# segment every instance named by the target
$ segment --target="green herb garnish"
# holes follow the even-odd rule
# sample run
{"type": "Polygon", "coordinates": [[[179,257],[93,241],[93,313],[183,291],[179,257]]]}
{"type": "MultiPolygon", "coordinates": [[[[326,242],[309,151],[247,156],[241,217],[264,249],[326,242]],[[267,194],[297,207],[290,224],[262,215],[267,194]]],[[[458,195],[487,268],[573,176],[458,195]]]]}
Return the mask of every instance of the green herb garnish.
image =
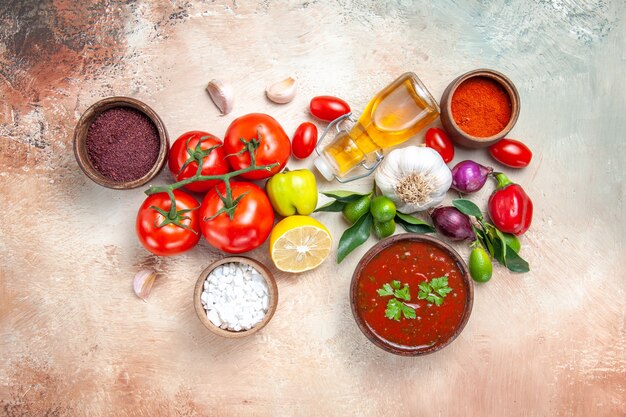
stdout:
{"type": "MultiPolygon", "coordinates": [[[[384,297],[388,296],[393,297],[388,301],[384,316],[392,320],[399,321],[403,316],[408,319],[415,319],[416,315],[415,308],[406,304],[401,300],[408,301],[412,300],[408,283],[403,285],[397,279],[383,285],[377,292],[379,296],[384,297]]],[[[420,291],[418,295],[418,299],[424,299],[439,306],[443,303],[443,298],[453,290],[448,285],[448,277],[444,276],[432,279],[430,282],[425,281],[419,285],[420,291]]]]}
{"type": "Polygon", "coordinates": [[[424,299],[431,303],[433,303],[439,307],[443,302],[443,298],[445,298],[452,290],[448,285],[448,277],[443,276],[441,277],[432,279],[430,282],[424,282],[419,285],[420,290],[418,294],[418,299],[424,299]]]}
{"type": "Polygon", "coordinates": [[[388,301],[386,310],[385,311],[385,317],[394,320],[399,321],[403,314],[405,318],[412,319],[416,318],[415,310],[411,307],[404,304],[401,300],[410,301],[410,292],[408,284],[402,286],[401,282],[397,280],[394,280],[389,283],[384,284],[377,292],[382,297],[388,296],[395,297],[388,301]]]}
{"type": "Polygon", "coordinates": [[[385,317],[392,319],[399,322],[401,317],[403,314],[405,318],[410,319],[416,319],[416,314],[413,308],[406,305],[402,302],[395,298],[388,300],[387,307],[385,311],[385,317]]]}
{"type": "Polygon", "coordinates": [[[408,284],[406,284],[401,289],[401,285],[400,281],[395,280],[390,283],[384,284],[382,288],[376,291],[381,296],[394,296],[401,299],[408,301],[410,300],[410,293],[408,284]]]}

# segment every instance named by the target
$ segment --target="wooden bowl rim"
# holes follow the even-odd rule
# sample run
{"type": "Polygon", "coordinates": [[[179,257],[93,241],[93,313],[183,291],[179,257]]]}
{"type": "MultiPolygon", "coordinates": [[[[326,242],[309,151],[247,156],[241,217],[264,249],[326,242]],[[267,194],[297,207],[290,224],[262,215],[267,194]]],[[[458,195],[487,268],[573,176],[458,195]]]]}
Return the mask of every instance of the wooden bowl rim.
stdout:
{"type": "Polygon", "coordinates": [[[194,290],[194,307],[198,317],[205,327],[215,334],[227,338],[239,338],[248,336],[257,332],[267,325],[273,316],[276,310],[278,302],[278,289],[275,279],[269,269],[259,262],[250,258],[242,256],[233,256],[220,259],[212,263],[202,271],[196,283],[194,290]],[[262,275],[268,286],[269,304],[267,313],[261,321],[249,330],[236,331],[226,330],[214,325],[208,318],[206,311],[201,301],[201,297],[204,287],[204,282],[210,273],[217,267],[224,264],[233,262],[238,263],[244,263],[250,265],[262,275]]]}
{"type": "Polygon", "coordinates": [[[487,146],[497,142],[509,133],[517,122],[520,111],[520,98],[519,93],[515,85],[507,76],[500,72],[495,70],[484,68],[480,68],[465,73],[454,79],[446,89],[447,96],[445,98],[445,103],[441,103],[446,109],[450,124],[457,134],[461,136],[467,141],[487,146]],[[512,112],[508,123],[500,132],[488,137],[479,137],[468,134],[458,126],[452,114],[451,104],[455,91],[461,84],[471,78],[484,77],[493,79],[501,85],[507,92],[511,101],[512,112]]]}
{"type": "Polygon", "coordinates": [[[401,356],[420,356],[430,354],[440,350],[446,347],[455,340],[465,327],[470,317],[473,305],[474,293],[473,282],[469,273],[469,269],[461,256],[451,246],[437,238],[421,234],[411,233],[405,233],[392,236],[381,241],[376,244],[366,252],[359,262],[353,274],[350,289],[350,303],[353,316],[359,328],[369,341],[380,348],[388,352],[401,356]],[[356,288],[358,283],[358,279],[365,266],[378,254],[383,250],[402,241],[408,241],[421,242],[431,244],[443,250],[451,256],[461,271],[462,280],[466,287],[467,293],[466,301],[463,316],[453,334],[444,343],[424,349],[402,349],[395,347],[382,338],[377,336],[369,329],[364,320],[360,315],[357,309],[356,302],[356,288]]]}
{"type": "Polygon", "coordinates": [[[132,189],[144,185],[155,177],[164,168],[169,148],[169,137],[162,119],[151,107],[141,101],[131,97],[119,96],[114,96],[99,100],[90,106],[81,116],[74,129],[73,148],[76,160],[82,171],[93,181],[102,186],[113,189],[132,189]],[[104,176],[94,168],[86,152],[86,140],[89,127],[95,118],[105,111],[117,107],[130,107],[140,112],[150,119],[157,129],[160,144],[157,159],[153,167],[142,177],[131,181],[121,182],[114,181],[104,176]]]}

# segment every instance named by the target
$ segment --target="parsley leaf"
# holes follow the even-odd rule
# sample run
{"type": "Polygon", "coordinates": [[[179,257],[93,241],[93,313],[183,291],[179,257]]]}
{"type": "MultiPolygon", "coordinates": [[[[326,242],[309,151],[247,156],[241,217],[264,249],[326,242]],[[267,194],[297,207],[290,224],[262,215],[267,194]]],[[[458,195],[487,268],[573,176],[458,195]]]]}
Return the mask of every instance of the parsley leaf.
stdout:
{"type": "Polygon", "coordinates": [[[416,319],[416,314],[413,308],[406,305],[397,299],[393,298],[388,301],[387,308],[385,311],[385,317],[392,319],[399,322],[403,314],[406,319],[416,319]]]}
{"type": "Polygon", "coordinates": [[[401,302],[402,308],[402,312],[405,318],[410,319],[415,319],[416,317],[416,313],[415,309],[406,305],[402,303],[401,302]]]}
{"type": "Polygon", "coordinates": [[[390,284],[389,283],[385,283],[382,288],[377,290],[377,293],[381,296],[392,296],[394,292],[390,284]]]}
{"type": "Polygon", "coordinates": [[[376,291],[381,296],[392,296],[406,301],[410,301],[410,290],[408,284],[404,284],[404,287],[401,288],[401,282],[397,280],[394,280],[390,283],[385,283],[382,287],[376,291]]]}
{"type": "Polygon", "coordinates": [[[443,276],[438,278],[434,278],[429,282],[424,282],[419,285],[420,290],[418,294],[418,299],[425,299],[429,302],[434,304],[437,306],[441,306],[443,302],[443,298],[445,298],[452,290],[448,285],[448,277],[443,276]]]}
{"type": "Polygon", "coordinates": [[[408,284],[405,284],[403,288],[401,289],[396,289],[394,293],[395,297],[402,299],[406,301],[410,301],[410,293],[408,284]]]}

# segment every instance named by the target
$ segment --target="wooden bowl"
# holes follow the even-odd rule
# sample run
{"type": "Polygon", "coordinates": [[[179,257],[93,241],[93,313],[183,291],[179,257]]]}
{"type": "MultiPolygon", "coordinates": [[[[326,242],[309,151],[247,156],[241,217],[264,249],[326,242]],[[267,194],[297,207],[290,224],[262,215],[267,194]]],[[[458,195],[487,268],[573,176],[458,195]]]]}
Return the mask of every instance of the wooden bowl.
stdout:
{"type": "Polygon", "coordinates": [[[131,189],[139,187],[145,184],[155,177],[163,168],[167,159],[167,154],[169,150],[169,139],[167,131],[161,119],[154,110],[144,103],[133,98],[120,96],[106,98],[95,103],[91,106],[83,113],[76,126],[74,132],[73,146],[76,159],[79,166],[86,175],[92,180],[98,184],[108,188],[117,189],[131,189]],[[96,170],[89,159],[86,147],[86,141],[89,128],[94,119],[99,116],[102,112],[115,107],[129,107],[139,111],[149,118],[155,126],[157,130],[160,142],[158,157],[154,165],[143,177],[130,181],[122,182],[118,182],[106,177],[96,170]]]}
{"type": "Polygon", "coordinates": [[[278,300],[278,290],[276,282],[270,271],[262,264],[252,259],[246,257],[236,256],[234,257],[227,257],[217,261],[208,266],[200,275],[195,286],[194,295],[194,305],[197,315],[200,320],[209,330],[217,335],[228,338],[239,338],[251,335],[257,332],[267,325],[276,311],[278,300]],[[224,329],[214,325],[207,317],[207,312],[202,304],[201,298],[204,288],[204,283],[211,272],[217,267],[221,265],[234,262],[243,263],[250,265],[262,275],[268,285],[269,301],[268,311],[262,320],[249,330],[235,331],[224,329]]]}
{"type": "Polygon", "coordinates": [[[458,77],[450,83],[443,93],[440,104],[441,108],[441,121],[444,129],[455,143],[461,146],[469,148],[482,148],[487,147],[497,142],[508,134],[515,124],[518,118],[520,110],[520,98],[517,89],[511,80],[501,73],[490,69],[478,69],[466,73],[458,77]],[[505,128],[493,136],[487,137],[477,137],[468,134],[459,127],[452,116],[451,104],[453,95],[460,84],[469,79],[475,77],[486,77],[494,80],[503,87],[508,94],[511,102],[511,117],[505,128]]]}
{"type": "Polygon", "coordinates": [[[467,266],[463,259],[451,246],[436,238],[421,234],[409,233],[395,235],[381,241],[372,247],[361,259],[353,275],[350,290],[350,301],[352,313],[359,328],[369,341],[385,351],[402,356],[419,356],[429,354],[445,348],[462,332],[471,314],[473,303],[473,283],[467,266]],[[375,333],[368,325],[362,317],[357,308],[357,288],[359,277],[369,262],[381,251],[400,242],[408,241],[420,242],[435,246],[450,255],[461,272],[462,281],[466,291],[466,298],[462,316],[456,328],[449,338],[443,342],[429,347],[417,347],[413,349],[398,347],[375,333]]]}

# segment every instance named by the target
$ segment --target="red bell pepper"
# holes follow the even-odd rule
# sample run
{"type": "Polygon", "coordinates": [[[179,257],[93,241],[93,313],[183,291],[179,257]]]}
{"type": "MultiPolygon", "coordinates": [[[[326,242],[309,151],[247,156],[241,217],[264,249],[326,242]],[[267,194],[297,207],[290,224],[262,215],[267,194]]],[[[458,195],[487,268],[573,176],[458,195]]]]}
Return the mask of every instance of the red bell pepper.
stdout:
{"type": "Polygon", "coordinates": [[[512,183],[503,173],[495,173],[494,175],[498,183],[497,188],[489,198],[488,207],[489,214],[495,226],[503,232],[520,235],[527,231],[531,224],[533,211],[533,205],[531,200],[520,185],[512,183]]]}

